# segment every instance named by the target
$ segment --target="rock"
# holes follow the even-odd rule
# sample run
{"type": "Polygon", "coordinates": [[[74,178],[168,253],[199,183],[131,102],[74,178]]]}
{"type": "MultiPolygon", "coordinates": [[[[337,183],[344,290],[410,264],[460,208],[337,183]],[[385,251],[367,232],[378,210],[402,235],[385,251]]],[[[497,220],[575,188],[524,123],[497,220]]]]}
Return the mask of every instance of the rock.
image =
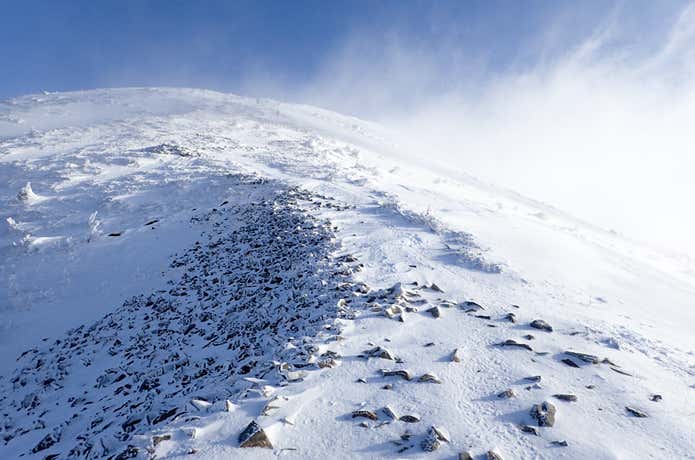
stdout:
{"type": "Polygon", "coordinates": [[[571,359],[569,358],[565,358],[560,361],[567,365],[574,368],[579,368],[580,366],[571,359]]]}
{"type": "Polygon", "coordinates": [[[542,378],[540,375],[536,375],[536,376],[525,377],[524,380],[528,382],[538,383],[539,382],[543,379],[542,378]]]}
{"type": "Polygon", "coordinates": [[[517,322],[516,315],[513,313],[507,313],[504,318],[509,321],[513,323],[515,323],[517,322]]]}
{"type": "Polygon", "coordinates": [[[535,338],[536,337],[531,334],[527,334],[523,336],[524,339],[529,340],[534,340],[535,338]]]}
{"type": "Polygon", "coordinates": [[[623,370],[613,366],[609,366],[611,370],[612,370],[617,373],[628,376],[633,376],[632,374],[627,372],[623,370]]]}
{"type": "Polygon", "coordinates": [[[403,378],[403,379],[408,381],[412,380],[412,374],[407,370],[395,370],[381,369],[381,372],[384,377],[395,376],[403,378]]]}
{"type": "Polygon", "coordinates": [[[491,450],[487,452],[487,454],[486,459],[489,460],[503,460],[503,459],[500,454],[497,453],[491,450]]]}
{"type": "Polygon", "coordinates": [[[200,399],[191,399],[190,403],[196,410],[201,411],[205,411],[209,409],[212,405],[210,402],[200,399]]]}
{"type": "Polygon", "coordinates": [[[43,438],[39,442],[33,449],[32,447],[32,453],[36,453],[44,450],[49,448],[55,444],[60,441],[60,437],[52,433],[49,433],[43,438]]]}
{"type": "Polygon", "coordinates": [[[155,447],[163,441],[167,441],[172,439],[170,434],[165,434],[163,435],[156,435],[152,437],[152,442],[155,447]]]}
{"type": "Polygon", "coordinates": [[[420,421],[421,419],[418,415],[414,414],[406,414],[408,415],[400,416],[399,420],[406,423],[416,423],[420,421]]]}
{"type": "Polygon", "coordinates": [[[435,346],[435,343],[433,342],[429,342],[425,344],[424,347],[430,347],[435,346]]]}
{"type": "Polygon", "coordinates": [[[420,447],[426,452],[433,452],[438,449],[441,444],[439,440],[439,436],[437,434],[437,430],[432,426],[431,426],[421,443],[420,442],[420,447]]]}
{"type": "Polygon", "coordinates": [[[508,339],[503,342],[502,342],[497,345],[504,347],[513,347],[522,348],[527,350],[532,351],[532,347],[527,344],[516,342],[516,341],[512,339],[508,339]]]}
{"type": "Polygon", "coordinates": [[[378,346],[364,352],[367,356],[372,357],[376,357],[389,360],[394,360],[395,357],[388,349],[378,346]]]}
{"type": "Polygon", "coordinates": [[[570,402],[576,402],[578,399],[576,395],[570,394],[555,394],[552,396],[560,400],[570,402]]]}
{"type": "Polygon", "coordinates": [[[439,440],[445,442],[450,442],[451,438],[451,437],[448,431],[444,428],[440,426],[432,426],[439,440]]]}
{"type": "Polygon", "coordinates": [[[372,411],[366,410],[357,410],[352,412],[352,418],[357,418],[361,417],[370,419],[371,420],[378,420],[378,416],[372,411]]]}
{"type": "Polygon", "coordinates": [[[391,390],[393,389],[393,385],[391,384],[387,384],[383,386],[380,388],[386,390],[391,390]]]}
{"type": "Polygon", "coordinates": [[[556,410],[555,406],[548,402],[546,400],[540,404],[537,404],[532,407],[530,414],[537,422],[539,427],[552,427],[555,422],[555,418],[556,410]]]}
{"type": "Polygon", "coordinates": [[[552,441],[551,444],[552,445],[560,447],[568,447],[569,443],[565,440],[554,440],[556,441],[552,441]]]}
{"type": "Polygon", "coordinates": [[[497,395],[498,398],[504,398],[508,399],[516,397],[516,393],[511,388],[503,391],[498,394],[497,395]]]}
{"type": "Polygon", "coordinates": [[[531,434],[538,436],[540,436],[540,432],[537,427],[532,426],[528,425],[519,425],[519,429],[523,432],[531,434]]]}
{"type": "Polygon", "coordinates": [[[418,381],[420,382],[424,382],[440,384],[442,383],[442,380],[433,373],[426,373],[419,377],[418,381]]]}
{"type": "Polygon", "coordinates": [[[543,330],[547,332],[553,332],[553,328],[546,321],[539,319],[538,319],[531,321],[530,326],[536,329],[543,330]]]}
{"type": "Polygon", "coordinates": [[[598,364],[600,360],[598,356],[589,354],[571,351],[566,351],[565,354],[578,359],[584,362],[592,364],[598,364]]]}
{"type": "Polygon", "coordinates": [[[629,413],[638,418],[645,418],[649,416],[644,412],[638,409],[628,406],[624,407],[629,413]]]}
{"type": "Polygon", "coordinates": [[[253,420],[240,434],[238,438],[239,446],[243,448],[259,447],[272,449],[273,447],[269,439],[263,429],[253,420]]]}
{"type": "Polygon", "coordinates": [[[484,307],[477,303],[472,301],[466,301],[462,302],[461,307],[462,308],[467,312],[472,312],[480,310],[484,310],[484,307]]]}
{"type": "Polygon", "coordinates": [[[430,290],[437,292],[443,293],[444,291],[434,283],[431,284],[431,285],[427,287],[430,290]]]}
{"type": "Polygon", "coordinates": [[[458,460],[474,460],[472,456],[469,452],[462,452],[458,454],[458,460]]]}
{"type": "Polygon", "coordinates": [[[662,396],[658,394],[652,394],[649,399],[654,402],[659,402],[663,400],[662,396]]]}
{"type": "Polygon", "coordinates": [[[433,307],[426,310],[433,318],[440,318],[441,314],[441,313],[440,309],[436,306],[433,307]]]}
{"type": "Polygon", "coordinates": [[[461,357],[459,349],[456,349],[452,352],[451,357],[451,361],[453,362],[460,363],[461,361],[461,357]]]}
{"type": "Polygon", "coordinates": [[[367,381],[363,378],[358,378],[356,381],[356,383],[367,383],[367,381]]]}
{"type": "Polygon", "coordinates": [[[395,412],[389,405],[386,406],[382,408],[382,412],[389,418],[393,420],[398,420],[399,418],[395,412]]]}
{"type": "Polygon", "coordinates": [[[368,423],[363,421],[364,422],[361,422],[357,425],[363,428],[369,428],[369,424],[368,423]]]}

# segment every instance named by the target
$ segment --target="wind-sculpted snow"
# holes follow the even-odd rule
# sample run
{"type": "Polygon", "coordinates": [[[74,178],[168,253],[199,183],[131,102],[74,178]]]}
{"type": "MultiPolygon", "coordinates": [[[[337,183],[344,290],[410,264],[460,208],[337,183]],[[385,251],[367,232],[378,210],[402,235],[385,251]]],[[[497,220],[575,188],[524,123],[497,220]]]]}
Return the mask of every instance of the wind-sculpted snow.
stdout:
{"type": "Polygon", "coordinates": [[[96,323],[78,327],[54,343],[41,345],[20,356],[18,369],[2,384],[1,412],[6,415],[1,430],[3,442],[18,452],[54,455],[58,458],[92,458],[137,452],[128,446],[134,435],[186,415],[195,408],[186,405],[192,399],[212,403],[235,397],[249,386],[246,378],[261,378],[278,385],[299,368],[317,367],[306,363],[313,350],[312,337],[319,332],[334,334],[333,319],[346,314],[347,308],[339,299],[349,296],[354,284],[346,283],[355,267],[334,256],[338,248],[329,222],[313,218],[302,209],[311,206],[341,207],[295,188],[285,188],[275,183],[238,178],[237,187],[249,189],[249,193],[261,193],[264,198],[241,205],[222,203],[218,208],[195,214],[191,219],[203,229],[199,242],[172,260],[170,289],[134,297],[96,323]]]}

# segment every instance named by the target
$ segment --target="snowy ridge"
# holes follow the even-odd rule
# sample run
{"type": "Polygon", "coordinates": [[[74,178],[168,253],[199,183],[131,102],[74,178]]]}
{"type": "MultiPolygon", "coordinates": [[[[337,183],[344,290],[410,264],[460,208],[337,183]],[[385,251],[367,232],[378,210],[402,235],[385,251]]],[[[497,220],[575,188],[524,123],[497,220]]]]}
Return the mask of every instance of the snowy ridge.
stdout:
{"type": "Polygon", "coordinates": [[[0,105],[0,218],[7,223],[0,234],[1,363],[2,458],[272,458],[466,458],[466,451],[474,458],[695,458],[695,354],[692,337],[695,291],[687,260],[661,255],[514,194],[398,156],[396,145],[379,126],[313,108],[196,90],[126,89],[23,97],[0,105]]]}

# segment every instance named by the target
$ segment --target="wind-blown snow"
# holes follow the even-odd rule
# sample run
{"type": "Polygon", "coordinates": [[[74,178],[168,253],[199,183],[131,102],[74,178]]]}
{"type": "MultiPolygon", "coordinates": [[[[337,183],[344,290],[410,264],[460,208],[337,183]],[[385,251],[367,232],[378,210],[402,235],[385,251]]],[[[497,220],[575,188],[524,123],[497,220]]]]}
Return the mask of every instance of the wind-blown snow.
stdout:
{"type": "Polygon", "coordinates": [[[695,264],[663,255],[505,190],[401,158],[388,132],[373,124],[318,109],[197,90],[163,89],[121,89],[22,97],[0,104],[0,383],[3,389],[0,457],[128,454],[214,458],[271,457],[271,450],[238,448],[237,435],[256,418],[280,455],[297,458],[409,457],[445,458],[466,450],[478,455],[493,448],[505,458],[608,458],[663,456],[691,459],[695,440],[695,342],[695,264]],[[520,431],[516,424],[530,424],[530,406],[548,399],[557,407],[556,426],[540,428],[540,438],[520,431]],[[183,371],[173,371],[154,388],[146,372],[178,361],[163,352],[191,355],[183,371]],[[443,383],[406,382],[380,375],[381,368],[408,368],[416,376],[433,372],[443,383]],[[433,452],[424,454],[420,444],[431,424],[445,428],[450,439],[433,452]],[[278,344],[301,340],[281,331],[301,318],[305,348],[290,356],[278,344]],[[590,353],[609,361],[571,367],[562,362],[568,349],[590,353]],[[273,241],[277,229],[295,234],[306,253],[273,241]],[[359,356],[375,346],[385,347],[403,363],[359,356]],[[400,415],[417,414],[421,422],[390,421],[379,409],[388,404],[400,415]],[[258,360],[244,353],[243,341],[262,339],[258,360]],[[358,408],[379,412],[377,421],[349,417],[358,408]],[[529,322],[540,317],[554,327],[550,333],[530,328],[529,322]],[[197,295],[180,301],[174,288],[182,282],[197,295]],[[255,245],[263,265],[246,258],[243,245],[255,245]],[[494,345],[509,339],[528,344],[534,351],[494,345]],[[264,297],[288,294],[280,311],[264,297]],[[500,401],[496,393],[511,387],[518,397],[500,401]],[[482,304],[486,310],[466,313],[465,300],[482,304]],[[557,401],[555,393],[574,393],[578,402],[557,401]],[[199,260],[195,255],[203,241],[213,246],[199,260]],[[648,413],[649,418],[633,418],[626,406],[648,413]],[[170,266],[178,254],[188,254],[180,268],[170,266]],[[200,348],[210,341],[229,353],[200,348]],[[238,308],[229,303],[233,291],[241,294],[238,308]],[[462,355],[460,364],[449,360],[454,348],[462,355]],[[280,408],[262,410],[272,396],[280,408]],[[131,387],[111,383],[122,374],[131,387]],[[522,378],[542,375],[536,387],[522,378]],[[567,440],[569,447],[551,446],[552,440],[567,440]],[[155,420],[174,407],[176,416],[155,420]],[[268,273],[255,280],[253,266],[268,273]],[[35,449],[46,436],[56,442],[35,449]],[[269,363],[277,374],[260,375],[269,363]],[[220,259],[217,246],[233,252],[220,259]],[[396,282],[411,292],[398,296],[396,282]],[[438,305],[440,319],[426,311],[438,305]],[[96,435],[100,423],[114,425],[96,435]],[[434,283],[444,291],[422,288],[434,283]],[[244,338],[247,325],[254,333],[244,338]]]}

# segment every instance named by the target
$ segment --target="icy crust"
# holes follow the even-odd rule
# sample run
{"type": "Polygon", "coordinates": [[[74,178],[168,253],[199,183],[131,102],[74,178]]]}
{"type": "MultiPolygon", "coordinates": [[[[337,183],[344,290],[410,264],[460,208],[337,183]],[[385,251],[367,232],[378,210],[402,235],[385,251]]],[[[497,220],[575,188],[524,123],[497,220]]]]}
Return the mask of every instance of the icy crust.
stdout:
{"type": "Polygon", "coordinates": [[[17,453],[32,453],[41,458],[95,458],[138,453],[129,442],[137,434],[157,428],[204,406],[235,398],[259,378],[275,386],[303,377],[302,369],[319,367],[308,359],[316,349],[311,340],[319,331],[335,335],[334,319],[349,315],[350,291],[356,285],[345,282],[357,268],[353,260],[333,256],[338,248],[330,222],[314,219],[306,210],[318,206],[341,207],[302,190],[239,176],[237,186],[264,192],[266,198],[239,205],[226,203],[191,218],[205,228],[199,242],[172,260],[170,289],[133,298],[92,325],[78,327],[54,343],[29,350],[18,359],[19,366],[8,379],[0,380],[0,407],[4,417],[0,432],[4,445],[17,453]]]}

